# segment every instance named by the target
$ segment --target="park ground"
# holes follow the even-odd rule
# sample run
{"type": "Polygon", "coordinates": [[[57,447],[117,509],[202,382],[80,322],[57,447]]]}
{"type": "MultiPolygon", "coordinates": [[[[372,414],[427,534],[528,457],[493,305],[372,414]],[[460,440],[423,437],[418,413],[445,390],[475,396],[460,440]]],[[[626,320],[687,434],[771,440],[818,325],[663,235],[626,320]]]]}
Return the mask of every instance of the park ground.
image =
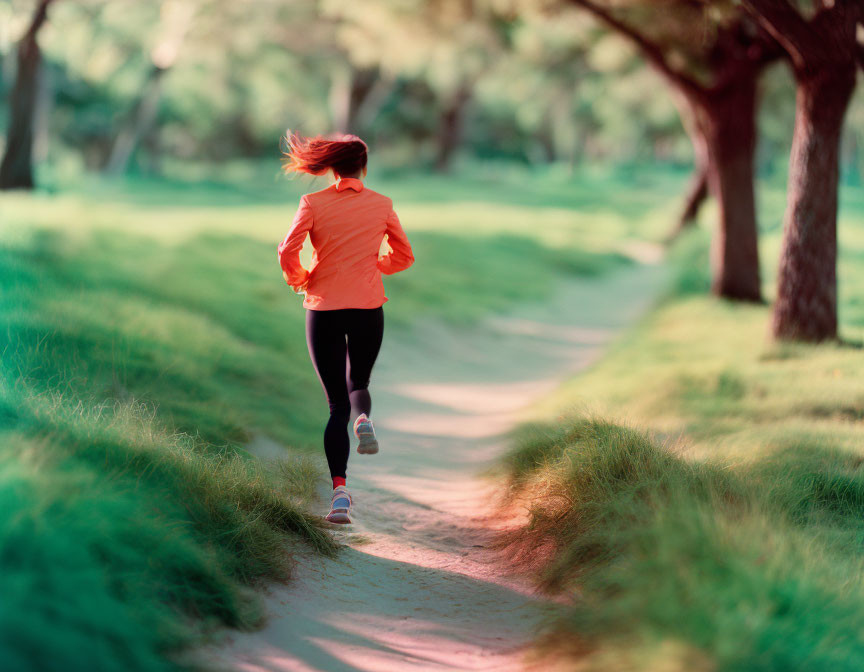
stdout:
{"type": "MultiPolygon", "coordinates": [[[[770,335],[770,306],[725,303],[707,297],[707,236],[698,230],[679,242],[668,263],[674,278],[668,297],[589,371],[573,379],[534,407],[533,418],[511,436],[514,446],[501,466],[531,521],[504,540],[519,566],[530,567],[536,585],[545,593],[572,598],[571,606],[546,629],[541,649],[570,653],[574,669],[753,670],[856,670],[864,664],[864,612],[861,608],[864,405],[862,342],[864,335],[864,234],[860,191],[845,191],[840,222],[839,298],[842,342],[815,346],[772,342],[770,335]]],[[[762,248],[770,294],[779,236],[768,230],[762,248]]]]}
{"type": "MultiPolygon", "coordinates": [[[[178,654],[224,625],[254,629],[264,620],[257,584],[290,578],[294,551],[338,554],[338,546],[316,515],[315,487],[326,479],[317,439],[325,412],[302,338],[300,299],[281,283],[274,251],[308,182],[287,183],[266,172],[263,180],[222,176],[209,182],[155,181],[81,184],[58,193],[4,198],[2,245],[4,348],[0,416],[4,418],[0,473],[0,536],[4,553],[4,630],[19,634],[3,642],[3,660],[76,660],[69,652],[93,651],[80,669],[158,670],[178,668],[178,654]],[[261,434],[290,448],[278,471],[263,468],[244,448],[261,434]]],[[[659,664],[737,669],[756,659],[763,669],[790,669],[790,661],[809,661],[809,670],[861,661],[860,511],[864,487],[857,454],[862,416],[860,351],[853,344],[864,336],[864,191],[849,186],[842,192],[840,290],[843,345],[781,346],[767,341],[768,307],[735,306],[706,298],[706,233],[693,231],[671,253],[673,286],[661,305],[592,369],[561,388],[535,409],[534,421],[515,434],[502,470],[534,512],[529,525],[510,539],[543,590],[580,599],[546,631],[546,643],[601,669],[651,657],[659,664]]],[[[404,176],[369,183],[392,196],[417,253],[417,267],[388,281],[388,328],[403,333],[419,318],[468,329],[484,318],[548,295],[562,278],[611,275],[637,263],[646,241],[660,241],[675,214],[685,174],[635,169],[577,175],[476,171],[459,179],[404,176]]],[[[782,189],[765,184],[762,196],[763,250],[769,296],[782,212],[782,189]]]]}

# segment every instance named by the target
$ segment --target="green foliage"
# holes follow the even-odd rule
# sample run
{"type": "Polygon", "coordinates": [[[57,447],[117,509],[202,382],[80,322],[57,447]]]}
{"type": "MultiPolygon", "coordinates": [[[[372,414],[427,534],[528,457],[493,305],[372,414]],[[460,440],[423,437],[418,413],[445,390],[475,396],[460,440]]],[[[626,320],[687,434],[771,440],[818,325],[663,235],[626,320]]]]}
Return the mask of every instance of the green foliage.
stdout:
{"type": "MultiPolygon", "coordinates": [[[[40,38],[47,68],[44,96],[51,113],[37,121],[37,160],[41,171],[102,170],[116,138],[147,95],[156,109],[155,124],[144,129],[131,171],[158,175],[171,160],[222,162],[230,158],[277,156],[279,138],[288,127],[314,133],[341,130],[346,106],[356,111],[352,128],[370,141],[376,153],[396,168],[429,164],[439,141],[442,116],[460,87],[469,92],[460,135],[464,155],[474,158],[515,160],[534,165],[634,161],[689,162],[693,153],[670,94],[632,46],[570,3],[500,2],[496,0],[362,3],[260,0],[254,12],[223,0],[196,0],[188,31],[182,33],[177,56],[152,88],[154,54],[175,29],[171,17],[183,3],[168,0],[125,7],[99,0],[83,0],[53,4],[40,38]]],[[[616,11],[663,46],[674,64],[704,79],[706,46],[729,13],[676,2],[660,11],[647,2],[617,2],[616,11]]],[[[795,104],[792,82],[782,66],[767,72],[760,121],[759,169],[783,176],[795,104]]],[[[0,7],[0,95],[11,90],[15,44],[31,17],[33,2],[9,0],[0,7]]],[[[858,92],[849,110],[843,166],[850,180],[860,180],[864,93],[858,92]]],[[[3,105],[0,123],[9,118],[3,105]]]]}

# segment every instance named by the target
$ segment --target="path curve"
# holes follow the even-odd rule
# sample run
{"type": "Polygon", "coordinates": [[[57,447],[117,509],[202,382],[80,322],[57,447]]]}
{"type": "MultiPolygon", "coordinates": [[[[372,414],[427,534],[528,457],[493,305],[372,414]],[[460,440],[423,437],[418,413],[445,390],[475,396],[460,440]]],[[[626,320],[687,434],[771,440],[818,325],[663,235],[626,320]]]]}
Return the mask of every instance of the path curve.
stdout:
{"type": "Polygon", "coordinates": [[[372,381],[373,414],[383,451],[373,456],[358,456],[352,443],[348,483],[355,500],[355,525],[337,532],[348,546],[335,560],[301,555],[290,584],[268,590],[267,607],[272,619],[261,632],[230,634],[225,644],[207,653],[221,667],[248,672],[402,672],[456,670],[492,670],[502,672],[528,669],[523,653],[538,625],[557,608],[555,603],[535,595],[524,581],[506,575],[487,546],[498,523],[475,515],[497,498],[494,484],[478,476],[507,448],[501,434],[517,423],[525,407],[592,362],[612,338],[646,310],[663,280],[659,266],[639,266],[595,280],[566,281],[546,304],[524,306],[467,330],[426,323],[399,340],[388,332],[372,381]]]}

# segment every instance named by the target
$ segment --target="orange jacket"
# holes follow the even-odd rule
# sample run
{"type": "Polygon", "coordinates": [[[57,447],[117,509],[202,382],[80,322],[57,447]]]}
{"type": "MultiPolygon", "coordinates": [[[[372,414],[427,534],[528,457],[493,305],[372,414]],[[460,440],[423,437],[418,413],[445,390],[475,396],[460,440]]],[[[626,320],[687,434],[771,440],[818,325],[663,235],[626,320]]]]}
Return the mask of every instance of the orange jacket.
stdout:
{"type": "Polygon", "coordinates": [[[360,179],[342,178],[338,183],[320,191],[303,196],[289,232],[278,248],[278,256],[286,282],[298,292],[305,292],[304,308],[319,310],[332,310],[346,308],[376,308],[386,302],[381,274],[392,274],[408,268],[414,261],[412,249],[393,208],[391,199],[364,186],[360,179]],[[308,232],[314,249],[313,258],[308,272],[300,263],[299,254],[308,232]],[[391,251],[379,259],[379,251],[385,235],[391,251]]]}

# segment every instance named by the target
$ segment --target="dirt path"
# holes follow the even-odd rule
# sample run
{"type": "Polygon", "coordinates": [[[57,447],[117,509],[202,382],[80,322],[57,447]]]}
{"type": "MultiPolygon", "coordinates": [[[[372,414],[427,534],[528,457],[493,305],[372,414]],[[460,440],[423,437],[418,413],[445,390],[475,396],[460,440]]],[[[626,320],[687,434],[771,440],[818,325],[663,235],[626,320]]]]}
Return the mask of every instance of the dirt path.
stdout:
{"type": "Polygon", "coordinates": [[[524,670],[522,651],[537,626],[557,605],[533,595],[528,586],[504,575],[486,547],[497,523],[474,515],[497,502],[495,486],[477,475],[506,448],[500,435],[518,421],[521,409],[593,360],[612,337],[645,310],[660,283],[662,273],[655,267],[642,266],[599,280],[564,284],[551,303],[524,307],[465,331],[430,324],[416,329],[410,340],[398,341],[388,333],[373,379],[373,414],[383,451],[373,456],[350,455],[348,483],[355,500],[355,525],[338,532],[349,546],[334,560],[301,556],[290,585],[273,588],[267,599],[272,618],[264,631],[233,635],[227,644],[211,654],[231,669],[250,671],[310,671],[524,670]]]}

